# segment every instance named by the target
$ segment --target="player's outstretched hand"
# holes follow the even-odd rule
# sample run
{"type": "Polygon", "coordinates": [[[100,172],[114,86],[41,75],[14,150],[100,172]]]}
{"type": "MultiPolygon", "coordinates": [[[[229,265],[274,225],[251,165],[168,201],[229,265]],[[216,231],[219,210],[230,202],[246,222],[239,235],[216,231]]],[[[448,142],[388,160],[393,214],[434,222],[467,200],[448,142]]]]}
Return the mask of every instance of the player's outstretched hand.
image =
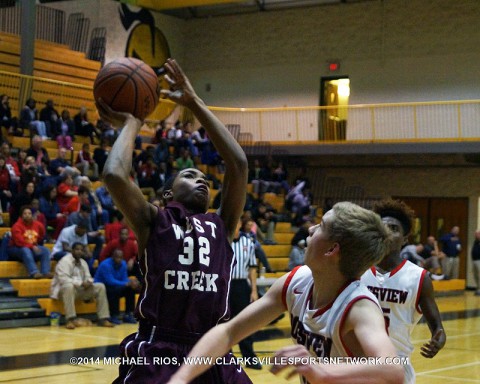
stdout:
{"type": "Polygon", "coordinates": [[[131,118],[137,120],[141,126],[141,121],[137,119],[132,115],[128,113],[115,111],[113,110],[100,98],[96,103],[97,109],[102,120],[109,122],[113,127],[120,128],[124,126],[127,119],[131,118]]]}
{"type": "Polygon", "coordinates": [[[171,100],[176,103],[187,107],[194,101],[197,96],[191,84],[181,68],[174,59],[168,59],[164,65],[167,72],[164,78],[170,86],[170,90],[162,89],[161,92],[162,96],[171,100]]]}
{"type": "Polygon", "coordinates": [[[442,349],[446,341],[445,332],[439,328],[429,341],[422,346],[420,352],[423,357],[428,358],[432,358],[442,349]]]}

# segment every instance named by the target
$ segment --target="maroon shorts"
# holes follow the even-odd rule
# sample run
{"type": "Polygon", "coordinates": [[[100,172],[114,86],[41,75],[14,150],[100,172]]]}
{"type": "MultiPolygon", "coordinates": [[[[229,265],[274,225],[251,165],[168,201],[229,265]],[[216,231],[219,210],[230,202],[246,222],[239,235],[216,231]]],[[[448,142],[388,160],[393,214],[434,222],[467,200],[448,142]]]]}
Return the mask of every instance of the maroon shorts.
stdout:
{"type": "MultiPolygon", "coordinates": [[[[142,338],[136,334],[132,334],[123,340],[120,346],[121,352],[119,371],[119,375],[113,382],[113,384],[165,384],[184,362],[184,358],[187,357],[193,345],[184,344],[170,341],[160,340],[155,340],[150,343],[148,338],[142,338]]],[[[234,363],[230,364],[233,360],[233,356],[230,352],[222,360],[222,364],[213,366],[203,374],[191,382],[193,384],[253,384],[242,367],[234,363]]]]}

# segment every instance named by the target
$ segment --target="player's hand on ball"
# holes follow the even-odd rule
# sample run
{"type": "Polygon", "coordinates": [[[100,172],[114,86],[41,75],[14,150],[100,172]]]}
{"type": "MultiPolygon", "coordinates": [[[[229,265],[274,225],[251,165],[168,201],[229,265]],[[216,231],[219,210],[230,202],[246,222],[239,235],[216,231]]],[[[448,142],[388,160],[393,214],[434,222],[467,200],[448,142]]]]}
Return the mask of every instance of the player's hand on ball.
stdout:
{"type": "Polygon", "coordinates": [[[113,111],[101,98],[97,100],[96,105],[98,111],[101,118],[114,126],[119,128],[124,126],[126,121],[130,118],[136,120],[140,126],[143,123],[138,119],[137,119],[132,115],[130,113],[113,111]]]}
{"type": "Polygon", "coordinates": [[[167,72],[167,73],[164,77],[170,86],[170,90],[161,89],[161,95],[181,105],[188,107],[191,102],[197,97],[193,88],[183,71],[174,59],[168,59],[164,66],[167,72]]]}

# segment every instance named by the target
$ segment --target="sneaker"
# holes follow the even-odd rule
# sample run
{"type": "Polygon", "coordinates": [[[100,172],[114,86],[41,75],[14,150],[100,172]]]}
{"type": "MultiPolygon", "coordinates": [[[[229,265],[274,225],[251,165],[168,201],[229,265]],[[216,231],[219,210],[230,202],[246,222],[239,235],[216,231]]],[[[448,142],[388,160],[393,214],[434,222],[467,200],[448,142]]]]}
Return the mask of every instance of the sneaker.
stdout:
{"type": "Polygon", "coordinates": [[[119,318],[115,316],[111,316],[109,320],[112,323],[117,325],[122,324],[122,322],[119,318]]]}
{"type": "Polygon", "coordinates": [[[76,328],[75,324],[74,323],[73,319],[69,320],[68,320],[66,324],[66,329],[70,329],[71,330],[76,328]]]}
{"type": "Polygon", "coordinates": [[[92,325],[92,322],[88,319],[81,318],[77,318],[73,320],[75,327],[88,327],[92,325]]]}
{"type": "Polygon", "coordinates": [[[111,328],[115,326],[113,323],[112,323],[107,319],[100,319],[98,322],[98,326],[104,327],[108,327],[111,328]]]}
{"type": "Polygon", "coordinates": [[[443,275],[431,274],[430,275],[431,279],[434,280],[444,280],[445,278],[446,277],[442,274],[443,275]]]}
{"type": "Polygon", "coordinates": [[[34,279],[39,279],[43,278],[43,275],[41,273],[37,272],[38,273],[34,273],[31,277],[34,279]]]}
{"type": "Polygon", "coordinates": [[[54,276],[54,274],[50,272],[47,273],[42,276],[47,279],[52,279],[54,276]]]}
{"type": "Polygon", "coordinates": [[[262,369],[262,365],[258,362],[255,363],[251,362],[247,362],[249,363],[245,364],[245,367],[251,369],[257,370],[261,370],[262,369]]]}
{"type": "Polygon", "coordinates": [[[124,315],[123,320],[124,323],[132,324],[136,324],[137,322],[133,315],[131,314],[126,314],[128,315],[124,315]]]}

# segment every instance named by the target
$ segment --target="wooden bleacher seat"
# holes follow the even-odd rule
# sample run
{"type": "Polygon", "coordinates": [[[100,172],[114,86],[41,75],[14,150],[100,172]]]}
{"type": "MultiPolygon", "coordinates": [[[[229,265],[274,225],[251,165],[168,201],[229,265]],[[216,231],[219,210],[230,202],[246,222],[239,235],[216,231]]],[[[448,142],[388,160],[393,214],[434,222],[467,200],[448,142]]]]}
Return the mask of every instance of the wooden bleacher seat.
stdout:
{"type": "MultiPolygon", "coordinates": [[[[51,312],[57,312],[65,315],[64,307],[62,301],[50,298],[39,298],[37,300],[39,304],[45,311],[47,316],[50,316],[51,312]]],[[[90,302],[86,303],[78,299],[75,303],[76,314],[96,314],[96,305],[95,301],[90,302]]],[[[125,298],[120,298],[120,311],[125,311],[125,298]]]]}
{"type": "Polygon", "coordinates": [[[294,232],[292,230],[291,223],[287,222],[278,222],[276,225],[275,229],[275,233],[290,233],[294,232]]]}
{"type": "Polygon", "coordinates": [[[262,247],[267,257],[288,257],[291,250],[291,245],[289,244],[280,244],[276,245],[262,245],[262,247]]]}
{"type": "Polygon", "coordinates": [[[1,261],[0,264],[0,278],[23,277],[28,277],[28,273],[26,269],[23,264],[23,263],[15,261],[1,261]]]}
{"type": "Polygon", "coordinates": [[[291,244],[291,241],[294,235],[294,233],[293,232],[289,233],[284,233],[280,232],[280,233],[275,232],[275,240],[276,240],[278,244],[291,244]]]}
{"type": "Polygon", "coordinates": [[[269,257],[268,260],[270,265],[273,270],[278,271],[286,271],[288,267],[289,259],[288,255],[287,257],[269,257]]]}
{"type": "Polygon", "coordinates": [[[11,284],[17,292],[18,296],[21,297],[47,296],[49,295],[51,283],[52,279],[37,279],[39,280],[31,279],[10,279],[11,284]]]}

